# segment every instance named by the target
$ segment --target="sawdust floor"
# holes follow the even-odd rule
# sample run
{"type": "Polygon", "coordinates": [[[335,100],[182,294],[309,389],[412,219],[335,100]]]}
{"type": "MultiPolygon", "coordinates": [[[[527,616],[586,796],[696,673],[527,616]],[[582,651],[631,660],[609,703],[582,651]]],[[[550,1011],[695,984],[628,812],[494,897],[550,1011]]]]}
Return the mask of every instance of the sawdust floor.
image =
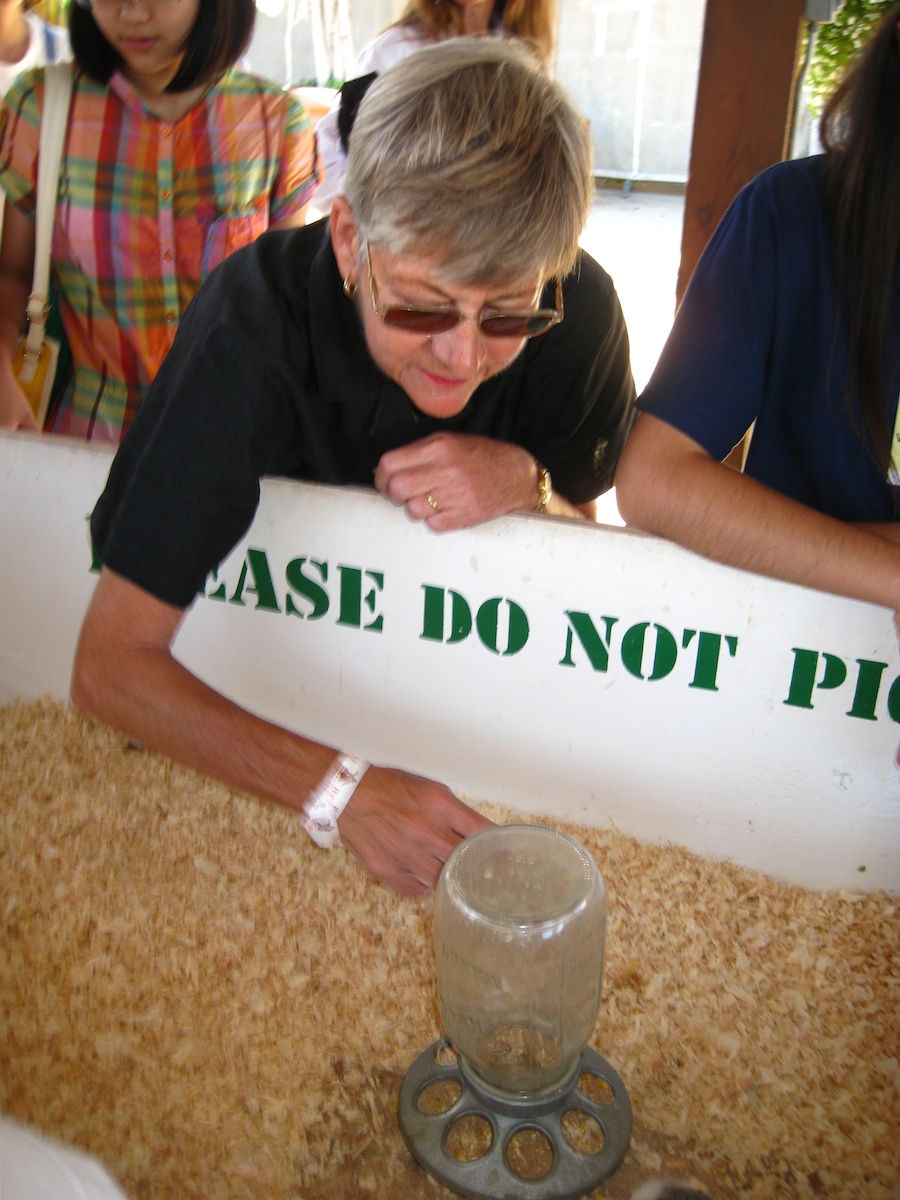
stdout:
{"type": "MultiPolygon", "coordinates": [[[[450,1197],[410,1159],[396,1124],[396,1101],[403,1074],[419,1052],[438,1036],[428,901],[404,900],[370,881],[346,852],[323,853],[305,838],[296,817],[128,745],[125,738],[47,699],[0,708],[0,1110],[99,1155],[134,1200],[246,1200],[450,1197]]],[[[884,1199],[893,1194],[900,1123],[900,901],[882,895],[823,894],[777,884],[761,875],[603,831],[566,826],[593,854],[605,879],[609,900],[607,960],[601,1009],[593,1046],[619,1070],[634,1104],[634,1137],[623,1167],[594,1194],[618,1200],[649,1175],[667,1173],[704,1183],[716,1197],[884,1199]]]]}

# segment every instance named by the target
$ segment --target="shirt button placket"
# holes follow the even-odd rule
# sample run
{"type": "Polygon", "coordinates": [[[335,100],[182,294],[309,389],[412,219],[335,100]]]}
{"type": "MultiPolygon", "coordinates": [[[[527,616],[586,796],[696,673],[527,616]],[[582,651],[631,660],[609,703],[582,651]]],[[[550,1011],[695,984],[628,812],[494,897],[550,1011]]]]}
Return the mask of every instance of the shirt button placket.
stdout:
{"type": "Polygon", "coordinates": [[[179,315],[178,287],[175,259],[175,235],[173,194],[175,171],[174,157],[175,139],[173,125],[161,122],[159,130],[158,173],[158,218],[161,278],[163,287],[163,299],[166,323],[170,327],[172,339],[178,323],[179,315]]]}

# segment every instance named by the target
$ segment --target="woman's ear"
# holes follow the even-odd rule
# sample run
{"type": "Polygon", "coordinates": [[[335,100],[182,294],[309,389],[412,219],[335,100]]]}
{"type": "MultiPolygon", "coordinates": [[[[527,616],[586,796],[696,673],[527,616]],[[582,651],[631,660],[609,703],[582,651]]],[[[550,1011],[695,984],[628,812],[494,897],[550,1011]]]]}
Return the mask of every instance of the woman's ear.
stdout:
{"type": "Polygon", "coordinates": [[[357,271],[360,246],[359,231],[349,204],[344,196],[338,195],[333,200],[330,218],[330,230],[333,249],[339,272],[344,280],[350,279],[352,283],[357,281],[357,271]]]}

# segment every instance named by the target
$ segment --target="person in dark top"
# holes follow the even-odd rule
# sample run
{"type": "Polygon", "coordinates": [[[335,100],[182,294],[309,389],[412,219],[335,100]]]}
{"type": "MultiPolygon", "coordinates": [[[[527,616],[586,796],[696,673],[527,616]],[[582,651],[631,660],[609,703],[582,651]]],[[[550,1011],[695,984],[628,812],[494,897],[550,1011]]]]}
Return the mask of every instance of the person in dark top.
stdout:
{"type": "Polygon", "coordinates": [[[376,878],[413,895],[433,885],[458,839],[487,824],[440,783],[365,763],[261,720],[206,686],[176,661],[169,649],[187,605],[252,522],[263,475],[370,486],[437,532],[460,529],[518,510],[590,518],[596,497],[609,486],[632,419],[634,396],[625,326],[611,280],[578,246],[593,188],[587,131],[562,91],[514,42],[458,38],[414,54],[383,73],[364,97],[351,140],[346,185],[326,223],[264,237],[217,268],[190,306],[171,350],[118,454],[92,518],[92,537],[103,568],[82,629],[73,676],[72,700],[145,744],[234,785],[306,812],[305,828],[323,845],[340,838],[376,878]],[[325,794],[336,802],[324,817],[325,794]]]}
{"type": "MultiPolygon", "coordinates": [[[[574,514],[570,502],[590,509],[592,500],[609,486],[633,402],[627,340],[616,295],[607,275],[585,254],[562,285],[564,319],[543,337],[530,339],[504,369],[487,377],[463,403],[471,382],[435,385],[418,403],[378,365],[360,334],[358,307],[345,296],[327,221],[280,236],[262,236],[247,253],[235,254],[214,273],[185,317],[185,335],[169,356],[137,433],[123,444],[93,517],[93,536],[106,564],[168,603],[185,607],[196,595],[205,577],[245,532],[255,513],[260,477],[278,475],[334,484],[378,485],[435,529],[455,528],[538,503],[535,460],[547,466],[555,494],[547,510],[574,514]],[[228,507],[210,505],[214,482],[228,477],[231,495],[228,507]],[[147,554],[148,529],[159,529],[160,543],[147,554]]],[[[406,371],[407,343],[422,351],[408,333],[399,335],[400,369],[406,371]]],[[[508,339],[487,339],[489,351],[510,358],[508,339]]],[[[369,253],[377,281],[382,254],[370,245],[369,253]]],[[[555,286],[549,285],[542,301],[553,311],[555,286]]]]}
{"type": "Polygon", "coordinates": [[[823,155],[775,165],[748,185],[729,208],[696,268],[656,370],[638,402],[640,413],[617,471],[615,496],[627,523],[671,538],[712,558],[773,577],[886,606],[900,609],[900,44],[900,4],[895,4],[822,114],[823,155]],[[722,461],[752,427],[745,469],[739,474],[722,461]]]}

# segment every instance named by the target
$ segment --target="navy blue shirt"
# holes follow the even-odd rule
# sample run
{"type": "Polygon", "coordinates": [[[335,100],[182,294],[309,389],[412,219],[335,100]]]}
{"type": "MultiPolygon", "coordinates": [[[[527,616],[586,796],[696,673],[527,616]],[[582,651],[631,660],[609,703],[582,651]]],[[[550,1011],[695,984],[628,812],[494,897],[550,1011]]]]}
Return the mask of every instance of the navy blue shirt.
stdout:
{"type": "MultiPolygon", "coordinates": [[[[844,326],[836,320],[837,301],[832,241],[823,206],[824,157],[816,156],[771,167],[743,189],[724,216],[695,270],[660,360],[639,402],[640,408],[682,431],[717,459],[723,459],[755,421],[744,471],[764,484],[827,515],[847,521],[889,521],[899,519],[900,491],[879,473],[854,428],[847,404],[847,341],[844,326]]],[[[894,428],[900,379],[900,295],[896,295],[885,343],[885,360],[891,387],[887,402],[889,428],[894,428]]]]}

